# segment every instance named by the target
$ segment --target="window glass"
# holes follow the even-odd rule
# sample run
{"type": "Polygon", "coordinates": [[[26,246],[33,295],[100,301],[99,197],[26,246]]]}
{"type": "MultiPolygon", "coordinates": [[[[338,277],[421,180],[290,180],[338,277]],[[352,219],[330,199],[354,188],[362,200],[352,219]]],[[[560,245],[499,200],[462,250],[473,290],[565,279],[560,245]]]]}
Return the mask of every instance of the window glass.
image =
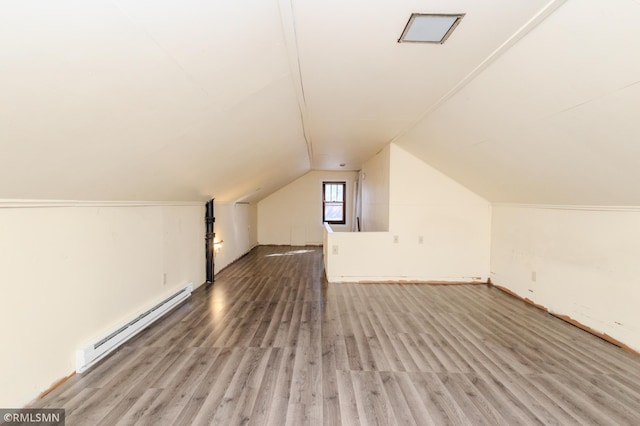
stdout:
{"type": "Polygon", "coordinates": [[[323,182],[323,222],[335,224],[345,224],[346,222],[345,204],[346,186],[346,182],[323,182]]]}

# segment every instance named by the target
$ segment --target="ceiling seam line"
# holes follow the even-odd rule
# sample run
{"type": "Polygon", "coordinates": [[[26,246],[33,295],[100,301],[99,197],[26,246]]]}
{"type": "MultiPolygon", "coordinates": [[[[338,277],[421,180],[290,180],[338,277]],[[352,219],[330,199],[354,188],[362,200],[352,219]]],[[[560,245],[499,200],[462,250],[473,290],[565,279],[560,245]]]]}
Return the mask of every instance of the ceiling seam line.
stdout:
{"type": "Polygon", "coordinates": [[[298,43],[297,29],[295,19],[293,0],[290,0],[290,3],[292,18],[293,31],[295,46],[297,67],[299,76],[302,99],[302,104],[305,108],[300,107],[300,112],[303,130],[303,134],[306,143],[310,164],[310,168],[313,164],[313,146],[311,141],[310,132],[306,118],[307,107],[305,90],[298,43]]]}
{"type": "Polygon", "coordinates": [[[394,136],[388,143],[394,143],[399,139],[408,133],[432,113],[439,108],[463,88],[470,83],[494,62],[547,18],[568,1],[566,0],[551,0],[546,6],[530,19],[522,26],[510,37],[496,49],[452,88],[441,97],[433,104],[411,124],[394,136]]]}
{"type": "Polygon", "coordinates": [[[545,116],[540,117],[538,120],[531,120],[534,121],[541,121],[548,118],[561,114],[565,113],[591,103],[595,101],[601,100],[613,95],[640,83],[640,80],[639,80],[605,93],[602,93],[586,100],[567,107],[563,109],[556,112],[553,112],[545,116]]]}
{"type": "Polygon", "coordinates": [[[211,97],[211,95],[198,80],[185,69],[180,62],[163,47],[151,34],[144,26],[140,24],[118,4],[117,0],[111,0],[112,4],[136,27],[146,35],[160,50],[168,58],[182,71],[189,81],[190,81],[208,97],[211,97]]]}
{"type": "MultiPolygon", "coordinates": [[[[597,101],[603,100],[610,96],[636,85],[640,84],[640,80],[638,80],[608,92],[599,94],[588,99],[566,107],[560,110],[526,120],[516,121],[515,123],[525,126],[537,123],[540,123],[544,121],[579,108],[597,101]]],[[[497,132],[497,133],[486,138],[480,141],[460,146],[474,147],[489,142],[494,142],[501,137],[502,134],[508,132],[497,132]]]]}
{"type": "MultiPolygon", "coordinates": [[[[291,14],[291,28],[293,36],[293,46],[289,46],[289,50],[292,50],[295,55],[295,64],[290,63],[290,67],[297,68],[297,75],[298,75],[300,95],[298,97],[298,106],[303,133],[303,137],[306,145],[310,168],[312,167],[314,160],[313,145],[311,139],[310,131],[306,114],[307,109],[305,88],[304,86],[302,68],[300,58],[298,43],[298,39],[293,2],[293,0],[291,0],[287,2],[288,4],[289,11],[291,14]]],[[[287,40],[285,26],[284,16],[281,8],[281,22],[286,46],[287,44],[287,40]]],[[[282,5],[283,1],[279,3],[282,5]]]]}

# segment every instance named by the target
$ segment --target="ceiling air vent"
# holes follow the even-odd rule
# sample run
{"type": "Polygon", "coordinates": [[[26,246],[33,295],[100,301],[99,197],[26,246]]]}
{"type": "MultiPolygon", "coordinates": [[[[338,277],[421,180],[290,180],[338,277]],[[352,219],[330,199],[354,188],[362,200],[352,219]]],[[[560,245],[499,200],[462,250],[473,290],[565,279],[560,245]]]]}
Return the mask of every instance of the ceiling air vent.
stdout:
{"type": "Polygon", "coordinates": [[[459,24],[465,14],[427,14],[413,13],[410,17],[398,41],[400,43],[430,43],[443,44],[459,24]]]}

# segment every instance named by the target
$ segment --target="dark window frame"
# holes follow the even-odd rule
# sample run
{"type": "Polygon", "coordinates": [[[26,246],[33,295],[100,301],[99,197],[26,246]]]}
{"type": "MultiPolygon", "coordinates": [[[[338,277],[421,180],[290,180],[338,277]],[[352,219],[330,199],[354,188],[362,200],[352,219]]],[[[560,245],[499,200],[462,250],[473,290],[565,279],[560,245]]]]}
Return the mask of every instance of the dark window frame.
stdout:
{"type": "MultiPolygon", "coordinates": [[[[338,225],[346,225],[346,210],[347,192],[346,181],[323,181],[322,186],[322,217],[323,223],[333,224],[338,225]],[[326,185],[342,185],[343,189],[342,194],[342,220],[325,220],[325,210],[326,212],[325,204],[327,203],[326,198],[326,185]]],[[[330,203],[336,203],[334,200],[330,203]]]]}

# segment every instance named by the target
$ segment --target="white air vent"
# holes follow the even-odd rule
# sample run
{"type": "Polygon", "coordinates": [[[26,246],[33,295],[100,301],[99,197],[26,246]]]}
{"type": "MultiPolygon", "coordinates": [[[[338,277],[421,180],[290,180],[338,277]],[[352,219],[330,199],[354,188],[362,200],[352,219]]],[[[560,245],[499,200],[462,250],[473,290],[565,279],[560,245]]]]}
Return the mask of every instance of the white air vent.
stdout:
{"type": "Polygon", "coordinates": [[[134,319],[96,342],[76,351],[76,372],[81,373],[85,371],[114,350],[145,328],[168,312],[174,307],[190,296],[193,290],[193,284],[189,283],[186,287],[172,295],[145,312],[139,315],[134,319]]]}

